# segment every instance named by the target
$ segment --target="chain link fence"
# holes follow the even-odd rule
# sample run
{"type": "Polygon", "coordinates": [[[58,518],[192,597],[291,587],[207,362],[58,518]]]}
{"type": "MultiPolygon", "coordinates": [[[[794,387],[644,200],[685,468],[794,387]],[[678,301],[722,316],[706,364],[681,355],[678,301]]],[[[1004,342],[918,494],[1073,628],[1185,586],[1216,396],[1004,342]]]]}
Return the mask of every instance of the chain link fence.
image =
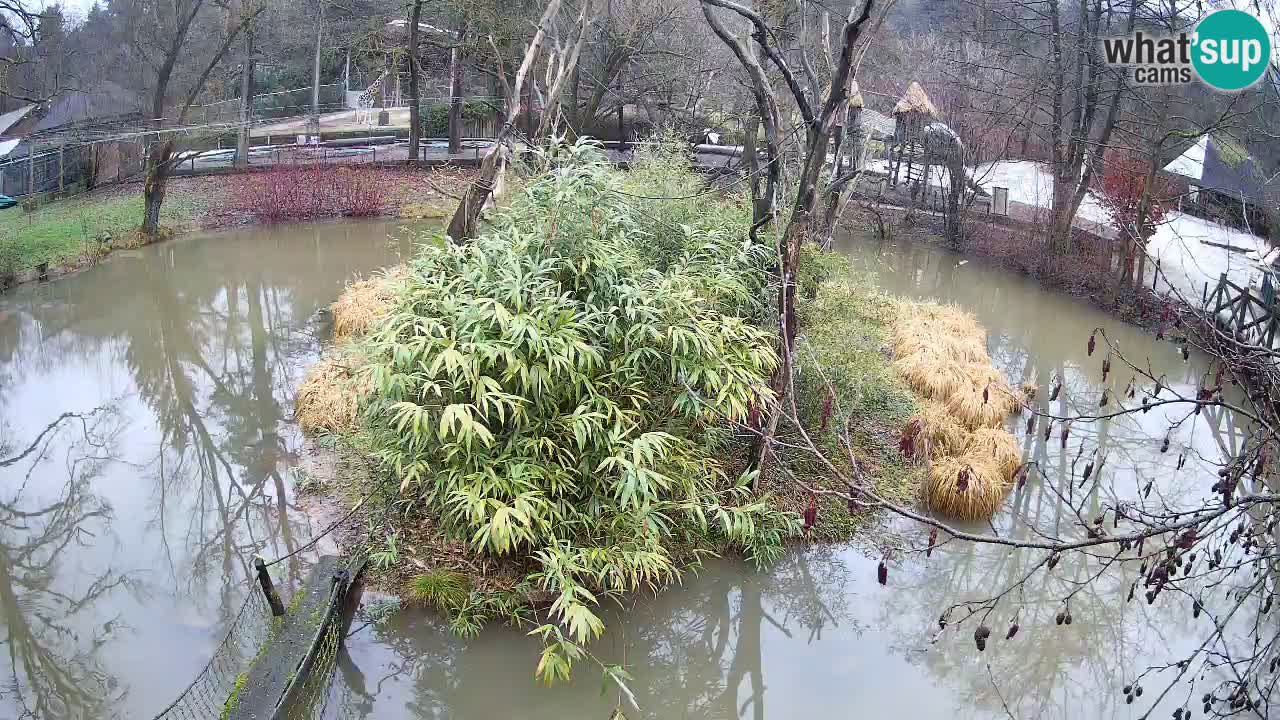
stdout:
{"type": "MultiPolygon", "coordinates": [[[[202,671],[173,702],[156,715],[153,720],[224,720],[235,715],[241,689],[250,684],[257,660],[266,655],[269,644],[285,632],[298,632],[297,626],[288,631],[285,618],[273,618],[268,601],[255,583],[234,618],[227,633],[202,671]]],[[[359,577],[367,560],[367,548],[361,544],[357,550],[338,561],[323,617],[292,618],[305,629],[313,624],[318,628],[315,639],[298,658],[297,673],[285,687],[281,696],[282,703],[270,717],[285,720],[321,720],[330,706],[332,677],[349,623],[360,597],[359,577]]],[[[305,588],[298,588],[294,594],[304,593],[305,588]]],[[[329,582],[323,577],[316,582],[329,582]]]]}
{"type": "Polygon", "coordinates": [[[233,697],[238,685],[243,685],[245,677],[269,632],[272,620],[271,612],[263,595],[254,588],[248,595],[234,618],[228,631],[205,667],[177,699],[155,716],[155,720],[201,720],[225,718],[228,699],[233,697]]]}

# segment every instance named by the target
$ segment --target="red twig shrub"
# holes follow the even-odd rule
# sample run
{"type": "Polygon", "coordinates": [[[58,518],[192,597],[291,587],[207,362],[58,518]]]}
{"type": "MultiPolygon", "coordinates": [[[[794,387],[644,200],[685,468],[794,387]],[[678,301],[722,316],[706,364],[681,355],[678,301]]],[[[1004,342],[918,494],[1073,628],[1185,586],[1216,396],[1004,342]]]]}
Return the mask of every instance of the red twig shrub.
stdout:
{"type": "Polygon", "coordinates": [[[274,168],[265,171],[246,174],[238,178],[230,197],[230,210],[248,214],[260,222],[269,223],[306,220],[345,216],[362,217],[382,214],[387,205],[385,190],[374,169],[348,165],[310,164],[274,168]]]}
{"type": "Polygon", "coordinates": [[[1145,192],[1147,196],[1147,205],[1142,232],[1144,236],[1163,219],[1168,209],[1165,204],[1174,194],[1171,184],[1157,174],[1153,176],[1148,190],[1147,177],[1151,167],[1149,162],[1131,152],[1119,150],[1110,150],[1105,158],[1103,176],[1098,189],[1099,202],[1112,214],[1112,224],[1118,231],[1131,237],[1136,236],[1139,210],[1145,192]]]}

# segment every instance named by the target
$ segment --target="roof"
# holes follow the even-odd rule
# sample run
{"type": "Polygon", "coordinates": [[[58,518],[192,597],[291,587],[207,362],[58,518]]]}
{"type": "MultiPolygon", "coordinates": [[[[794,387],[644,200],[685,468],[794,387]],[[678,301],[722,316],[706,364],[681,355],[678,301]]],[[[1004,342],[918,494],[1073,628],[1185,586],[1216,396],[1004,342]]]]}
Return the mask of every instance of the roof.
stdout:
{"type": "Polygon", "coordinates": [[[1269,179],[1257,160],[1241,145],[1229,139],[1210,137],[1206,147],[1203,170],[1200,180],[1203,187],[1236,197],[1255,202],[1263,199],[1269,179]]]}
{"type": "MultiPolygon", "coordinates": [[[[454,35],[451,31],[439,28],[428,23],[420,21],[418,24],[419,32],[439,34],[450,36],[454,35]]],[[[408,21],[402,18],[402,19],[393,20],[386,23],[386,29],[398,32],[406,32],[408,21]]]]}
{"type": "Polygon", "coordinates": [[[52,100],[43,116],[31,131],[36,133],[91,124],[123,116],[140,114],[141,110],[138,99],[135,95],[116,83],[104,81],[89,89],[71,91],[52,100]]]}
{"type": "Polygon", "coordinates": [[[865,103],[858,84],[856,80],[851,80],[849,94],[847,101],[848,107],[853,108],[863,108],[865,103]]]}
{"type": "Polygon", "coordinates": [[[35,108],[35,105],[28,105],[0,115],[0,134],[1,136],[35,108]]]}
{"type": "Polygon", "coordinates": [[[906,91],[893,110],[894,115],[911,112],[919,112],[935,118],[940,114],[917,81],[912,81],[906,91]]]}
{"type": "Polygon", "coordinates": [[[863,128],[867,131],[869,136],[881,138],[894,136],[896,128],[896,120],[881,113],[864,107],[860,115],[863,128]]]}
{"type": "Polygon", "coordinates": [[[21,138],[12,138],[14,139],[0,140],[0,158],[5,157],[15,149],[21,141],[21,138]]]}
{"type": "Polygon", "coordinates": [[[1187,178],[1199,181],[1203,175],[1206,149],[1208,142],[1208,135],[1202,135],[1199,139],[1162,169],[1166,172],[1179,175],[1187,178]]]}

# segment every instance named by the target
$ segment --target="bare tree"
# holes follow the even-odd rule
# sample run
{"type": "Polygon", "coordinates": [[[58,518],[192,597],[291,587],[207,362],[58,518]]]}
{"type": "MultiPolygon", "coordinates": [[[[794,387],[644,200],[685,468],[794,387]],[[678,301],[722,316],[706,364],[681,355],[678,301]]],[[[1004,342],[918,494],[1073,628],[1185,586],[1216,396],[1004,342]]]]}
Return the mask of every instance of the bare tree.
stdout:
{"type": "Polygon", "coordinates": [[[0,46],[0,100],[9,99],[25,103],[39,103],[51,96],[34,82],[22,82],[18,76],[23,73],[31,75],[35,61],[26,50],[28,45],[37,38],[43,15],[34,5],[23,0],[0,0],[0,38],[11,48],[9,52],[1,52],[4,48],[0,46]]]}
{"type": "MultiPolygon", "coordinates": [[[[821,232],[815,213],[820,194],[819,179],[826,162],[832,132],[838,117],[843,116],[849,96],[856,53],[863,30],[871,19],[874,0],[866,0],[860,10],[851,9],[839,36],[839,51],[835,54],[828,82],[820,86],[812,65],[803,54],[804,82],[795,72],[782,52],[776,35],[762,16],[753,10],[729,0],[702,0],[704,14],[715,32],[729,47],[752,79],[752,90],[765,130],[768,185],[775,189],[767,191],[761,218],[753,225],[753,233],[774,213],[775,195],[781,169],[779,153],[782,146],[778,108],[772,87],[754,51],[732,34],[716,19],[712,7],[729,10],[748,22],[755,45],[780,74],[784,85],[800,116],[804,137],[795,201],[777,246],[779,279],[778,301],[781,361],[771,381],[771,389],[776,397],[786,396],[793,371],[792,358],[797,328],[796,311],[796,278],[801,244],[821,232]]],[[[766,421],[762,445],[757,456],[757,465],[763,466],[779,418],[775,411],[766,421]]]]}
{"type": "MultiPolygon", "coordinates": [[[[173,125],[181,126],[215,70],[226,56],[240,33],[262,12],[262,8],[234,8],[212,4],[206,0],[184,0],[152,6],[142,0],[136,0],[130,8],[130,20],[133,25],[133,47],[140,59],[149,65],[154,74],[149,83],[150,102],[146,105],[150,123],[158,131],[165,130],[171,116],[173,125]],[[199,25],[203,31],[217,31],[222,37],[220,43],[206,54],[204,64],[190,65],[200,46],[194,29],[199,25]]],[[[175,164],[175,138],[172,133],[158,132],[147,153],[144,192],[144,217],[140,232],[149,237],[156,237],[160,231],[160,213],[164,201],[168,176],[175,164]]]]}
{"type": "Polygon", "coordinates": [[[420,103],[421,103],[420,80],[419,44],[421,15],[423,0],[413,0],[410,9],[408,24],[408,44],[407,51],[409,72],[410,104],[410,121],[408,158],[410,162],[419,160],[421,128],[420,103]]]}
{"type": "MultiPolygon", "coordinates": [[[[515,74],[514,82],[507,85],[504,74],[499,69],[499,75],[503,80],[509,111],[505,122],[499,129],[493,144],[482,159],[479,174],[464,194],[450,221],[447,232],[451,240],[456,243],[465,242],[475,236],[480,213],[493,191],[510,135],[514,133],[521,114],[521,98],[527,82],[531,82],[530,73],[540,54],[547,35],[551,31],[561,6],[560,0],[550,0],[524,53],[523,60],[515,74]]],[[[580,24],[585,21],[585,11],[580,17],[580,24]]],[[[564,68],[564,72],[569,72],[573,68],[564,68]]]]}
{"type": "Polygon", "coordinates": [[[240,88],[241,102],[235,161],[235,166],[239,168],[247,168],[249,164],[249,155],[253,107],[255,63],[254,32],[252,23],[247,23],[244,30],[244,51],[241,67],[241,79],[240,88]]]}

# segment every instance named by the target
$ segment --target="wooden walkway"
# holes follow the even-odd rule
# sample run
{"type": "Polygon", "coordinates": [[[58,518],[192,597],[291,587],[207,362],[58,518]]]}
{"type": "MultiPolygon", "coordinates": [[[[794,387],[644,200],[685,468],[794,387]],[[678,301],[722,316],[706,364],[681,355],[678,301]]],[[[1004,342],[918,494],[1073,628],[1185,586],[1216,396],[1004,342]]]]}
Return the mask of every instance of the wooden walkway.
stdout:
{"type": "Polygon", "coordinates": [[[349,567],[346,559],[335,556],[324,556],[313,566],[305,584],[295,595],[284,616],[275,618],[269,635],[251,666],[237,680],[235,689],[225,702],[223,720],[279,720],[288,716],[288,709],[309,676],[323,645],[323,640],[334,623],[344,623],[343,609],[352,590],[359,591],[355,582],[360,567],[349,567]]]}

